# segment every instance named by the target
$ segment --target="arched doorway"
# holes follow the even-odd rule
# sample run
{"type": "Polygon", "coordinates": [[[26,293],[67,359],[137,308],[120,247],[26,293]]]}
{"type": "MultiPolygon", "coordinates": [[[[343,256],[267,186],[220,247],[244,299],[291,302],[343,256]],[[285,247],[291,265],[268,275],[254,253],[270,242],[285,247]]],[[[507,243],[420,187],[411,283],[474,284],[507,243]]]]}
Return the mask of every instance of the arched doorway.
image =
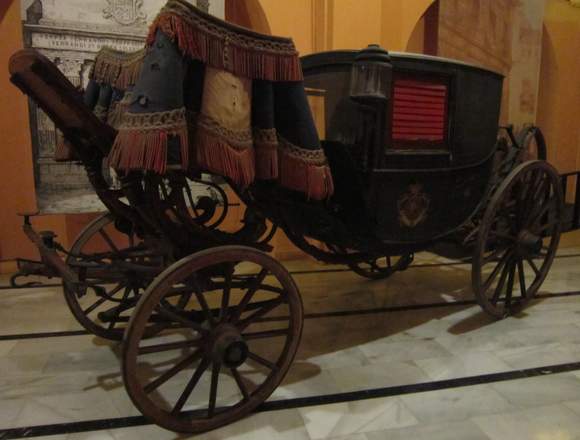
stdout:
{"type": "Polygon", "coordinates": [[[271,35],[271,29],[263,9],[259,1],[260,0],[246,0],[242,1],[236,0],[226,0],[225,5],[225,17],[227,21],[253,30],[260,33],[271,35]]]}
{"type": "Polygon", "coordinates": [[[436,0],[433,4],[432,3],[417,22],[410,36],[405,50],[408,52],[428,54],[429,55],[437,55],[438,49],[439,15],[439,0],[436,0]]]}

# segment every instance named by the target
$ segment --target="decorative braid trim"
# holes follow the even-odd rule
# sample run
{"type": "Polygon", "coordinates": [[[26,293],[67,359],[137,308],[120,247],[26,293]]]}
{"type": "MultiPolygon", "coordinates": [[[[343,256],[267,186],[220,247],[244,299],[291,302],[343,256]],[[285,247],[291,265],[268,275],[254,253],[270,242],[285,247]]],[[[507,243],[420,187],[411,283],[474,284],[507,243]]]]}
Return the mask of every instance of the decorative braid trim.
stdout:
{"type": "Polygon", "coordinates": [[[302,161],[311,165],[319,166],[323,166],[327,165],[327,159],[322,149],[311,150],[298,147],[279,135],[278,136],[280,149],[284,154],[286,156],[302,161]]]}
{"type": "Polygon", "coordinates": [[[219,124],[215,119],[200,113],[197,122],[197,127],[214,136],[220,138],[233,148],[240,150],[251,148],[253,143],[253,139],[251,130],[233,130],[226,128],[219,124]]]}
{"type": "Polygon", "coordinates": [[[164,112],[136,114],[132,113],[126,113],[122,116],[117,137],[108,158],[109,165],[118,170],[128,171],[133,170],[146,170],[161,174],[165,174],[167,170],[167,154],[169,138],[173,136],[178,138],[181,149],[181,168],[185,170],[189,167],[189,146],[188,113],[185,108],[182,108],[164,112]]]}
{"type": "Polygon", "coordinates": [[[184,55],[201,61],[215,68],[222,69],[247,78],[275,81],[301,81],[303,78],[301,66],[295,46],[290,39],[274,38],[235,30],[225,22],[219,22],[180,0],[170,0],[157,17],[151,26],[147,42],[149,46],[153,45],[157,31],[163,32],[176,42],[180,50],[184,55]]]}
{"type": "Polygon", "coordinates": [[[259,128],[253,127],[253,134],[254,144],[262,148],[278,148],[278,137],[276,128],[266,129],[259,128]]]}
{"type": "Polygon", "coordinates": [[[183,129],[183,127],[187,126],[187,110],[184,108],[180,108],[174,110],[162,112],[148,113],[126,113],[122,116],[122,120],[119,126],[119,130],[145,131],[158,130],[162,130],[170,133],[174,131],[183,129]]]}

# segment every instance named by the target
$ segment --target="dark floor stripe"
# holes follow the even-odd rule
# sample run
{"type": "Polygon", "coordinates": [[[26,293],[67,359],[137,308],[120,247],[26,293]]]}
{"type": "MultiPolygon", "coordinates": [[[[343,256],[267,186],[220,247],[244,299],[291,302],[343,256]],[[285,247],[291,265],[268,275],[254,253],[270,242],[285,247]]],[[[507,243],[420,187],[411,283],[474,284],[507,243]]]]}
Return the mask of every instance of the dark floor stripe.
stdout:
{"type": "Polygon", "coordinates": [[[85,330],[78,330],[76,331],[47,332],[34,333],[22,334],[4,335],[0,335],[0,341],[22,340],[33,339],[51,338],[58,337],[65,337],[87,335],[92,334],[85,330]]]}
{"type": "MultiPolygon", "coordinates": [[[[322,405],[359,401],[378,398],[392,397],[410,394],[460,388],[465,387],[558,374],[580,370],[580,362],[558,364],[549,366],[487,374],[475,376],[405,385],[317,396],[288,399],[266,402],[258,408],[256,412],[268,412],[322,405]]],[[[4,440],[28,438],[125,428],[148,425],[152,425],[143,415],[123,418],[107,419],[26,427],[0,430],[0,440],[4,440]]]]}
{"type": "MultiPolygon", "coordinates": [[[[406,305],[366,309],[352,310],[334,311],[314,313],[306,313],[303,319],[315,319],[340,317],[377,314],[421,310],[436,308],[470,306],[478,304],[475,300],[457,301],[406,305]]],[[[49,332],[31,333],[22,334],[0,335],[0,341],[5,341],[35,339],[89,335],[93,334],[85,330],[79,330],[77,331],[49,332]]],[[[536,295],[535,299],[548,299],[562,297],[580,296],[580,291],[572,291],[568,292],[563,292],[547,294],[540,294],[536,295]]],[[[269,321],[286,320],[288,317],[277,317],[270,319],[265,319],[269,321]]]]}
{"type": "MultiPolygon", "coordinates": [[[[458,301],[418,304],[366,309],[342,311],[337,311],[314,313],[307,313],[304,315],[305,319],[313,319],[331,317],[337,317],[357,315],[362,315],[377,314],[395,312],[419,310],[435,308],[454,307],[478,305],[476,300],[462,300],[458,301]]],[[[548,294],[539,294],[535,296],[535,299],[547,299],[561,297],[580,296],[580,291],[573,291],[569,292],[563,292],[548,294]]]]}

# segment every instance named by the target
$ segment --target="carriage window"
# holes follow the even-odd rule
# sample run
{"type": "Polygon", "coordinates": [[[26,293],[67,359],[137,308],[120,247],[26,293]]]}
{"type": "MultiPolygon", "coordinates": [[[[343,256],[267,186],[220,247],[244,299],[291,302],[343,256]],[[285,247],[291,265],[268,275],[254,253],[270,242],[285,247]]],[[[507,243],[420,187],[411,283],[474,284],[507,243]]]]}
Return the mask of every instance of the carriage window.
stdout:
{"type": "Polygon", "coordinates": [[[392,149],[424,150],[438,150],[447,149],[447,128],[448,100],[449,96],[447,79],[429,78],[406,76],[402,76],[394,78],[393,100],[392,149]]]}

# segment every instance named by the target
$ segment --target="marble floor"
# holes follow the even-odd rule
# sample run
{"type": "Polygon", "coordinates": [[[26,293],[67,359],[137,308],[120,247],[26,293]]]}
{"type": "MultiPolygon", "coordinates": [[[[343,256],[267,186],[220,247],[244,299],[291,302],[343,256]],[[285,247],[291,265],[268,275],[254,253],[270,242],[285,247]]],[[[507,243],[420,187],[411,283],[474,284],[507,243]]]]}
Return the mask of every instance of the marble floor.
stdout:
{"type": "MultiPolygon", "coordinates": [[[[517,316],[495,322],[471,303],[470,266],[427,253],[418,254],[412,268],[385,281],[370,282],[342,269],[309,261],[285,262],[300,289],[307,317],[298,354],[285,380],[269,399],[270,403],[310,397],[307,404],[259,412],[244,420],[195,438],[204,439],[301,439],[310,440],[455,439],[460,440],[495,439],[580,440],[580,295],[559,295],[580,290],[580,246],[563,246],[538,299],[517,316]],[[356,398],[320,405],[315,397],[351,393],[356,398]],[[412,385],[435,383],[443,385],[419,390],[412,385]],[[365,395],[364,390],[384,390],[379,396],[365,395]],[[542,368],[556,365],[567,366],[557,371],[542,368]],[[337,316],[336,311],[362,312],[337,316]],[[476,380],[453,381],[474,376],[476,380]]],[[[120,374],[120,346],[87,334],[44,337],[33,334],[81,330],[64,303],[61,287],[50,287],[0,290],[0,439],[39,435],[35,430],[8,431],[12,429],[55,425],[56,435],[35,438],[66,439],[170,439],[187,438],[145,423],[119,428],[127,418],[140,415],[126,394],[120,374]],[[79,432],[62,434],[58,425],[101,420],[106,422],[65,426],[79,432]],[[26,340],[19,335],[33,335],[26,340]]]]}

